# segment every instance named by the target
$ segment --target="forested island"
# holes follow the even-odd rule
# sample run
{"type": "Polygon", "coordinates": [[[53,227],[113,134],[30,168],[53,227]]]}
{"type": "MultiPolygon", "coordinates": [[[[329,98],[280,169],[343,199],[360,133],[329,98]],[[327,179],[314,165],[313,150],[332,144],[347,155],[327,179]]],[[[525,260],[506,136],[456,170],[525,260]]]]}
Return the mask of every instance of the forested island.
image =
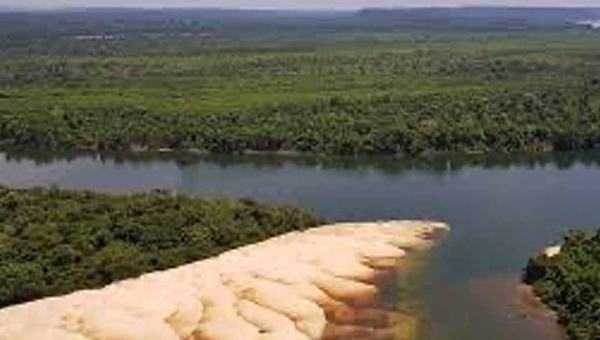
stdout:
{"type": "Polygon", "coordinates": [[[600,338],[600,231],[589,233],[578,231],[574,231],[567,234],[559,253],[549,256],[543,253],[537,254],[529,260],[523,279],[525,283],[533,286],[534,291],[549,307],[557,312],[561,322],[566,326],[567,338],[571,340],[592,340],[600,338]]]}
{"type": "Polygon", "coordinates": [[[218,200],[190,198],[166,191],[159,191],[122,195],[115,195],[53,189],[39,189],[19,190],[0,187],[0,308],[49,296],[60,295],[82,289],[97,288],[119,280],[138,276],[144,273],[171,268],[216,255],[228,250],[289,232],[321,225],[324,221],[305,211],[287,207],[267,207],[248,200],[218,200]]]}
{"type": "Polygon", "coordinates": [[[293,152],[344,155],[368,154],[414,156],[431,153],[462,152],[466,153],[597,149],[600,145],[600,36],[596,29],[574,23],[596,19],[597,9],[565,9],[467,8],[450,9],[378,10],[312,13],[253,11],[189,10],[99,10],[28,13],[0,13],[0,146],[6,148],[57,150],[190,150],[201,153],[293,152]]]}

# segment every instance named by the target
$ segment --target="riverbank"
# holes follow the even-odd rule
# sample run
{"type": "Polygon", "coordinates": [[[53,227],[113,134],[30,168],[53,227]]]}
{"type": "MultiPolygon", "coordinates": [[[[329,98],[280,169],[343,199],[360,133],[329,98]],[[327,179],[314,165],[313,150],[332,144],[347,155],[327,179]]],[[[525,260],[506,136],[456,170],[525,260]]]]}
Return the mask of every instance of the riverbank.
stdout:
{"type": "Polygon", "coordinates": [[[40,165],[48,163],[65,162],[87,159],[97,161],[113,161],[118,164],[125,163],[144,165],[159,162],[170,162],[183,167],[200,163],[212,163],[224,166],[241,165],[248,165],[273,168],[283,166],[288,163],[309,166],[321,166],[334,169],[351,169],[368,168],[386,170],[426,170],[441,171],[458,170],[464,168],[503,169],[509,167],[542,167],[550,165],[563,169],[567,169],[577,163],[600,167],[600,151],[533,152],[521,152],[507,153],[503,152],[487,154],[475,153],[436,153],[414,158],[407,158],[392,156],[377,156],[373,155],[353,156],[331,156],[307,153],[252,153],[240,155],[222,154],[207,154],[173,150],[160,152],[156,151],[110,151],[106,152],[84,151],[55,151],[8,149],[0,148],[0,161],[4,158],[6,162],[30,161],[40,165]]]}
{"type": "Polygon", "coordinates": [[[390,327],[374,327],[374,323],[384,326],[396,321],[393,332],[412,332],[409,319],[400,317],[392,318],[391,314],[377,310],[378,284],[385,273],[394,270],[408,253],[431,247],[440,234],[447,232],[448,227],[441,223],[412,221],[393,221],[373,223],[350,223],[331,225],[288,234],[228,252],[214,258],[158,273],[146,274],[139,278],[111,285],[99,291],[83,291],[63,297],[44,300],[0,311],[0,340],[17,340],[34,338],[47,340],[124,339],[146,339],[149,333],[156,340],[170,340],[196,338],[213,340],[264,339],[370,339],[382,328],[389,333],[390,327]]]}
{"type": "Polygon", "coordinates": [[[564,340],[564,330],[558,323],[558,317],[555,312],[546,307],[533,291],[531,287],[520,282],[519,278],[508,275],[496,275],[498,276],[485,277],[473,280],[470,285],[470,289],[476,294],[480,296],[480,300],[489,308],[490,313],[497,322],[512,330],[516,334],[527,334],[531,340],[564,340]]]}

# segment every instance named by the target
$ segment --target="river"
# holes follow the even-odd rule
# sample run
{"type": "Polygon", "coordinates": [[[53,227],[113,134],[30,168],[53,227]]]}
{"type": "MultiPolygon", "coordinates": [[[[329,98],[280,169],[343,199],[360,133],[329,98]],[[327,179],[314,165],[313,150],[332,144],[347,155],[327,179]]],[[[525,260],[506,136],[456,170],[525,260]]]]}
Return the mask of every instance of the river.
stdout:
{"type": "Polygon", "coordinates": [[[191,195],[218,197],[247,197],[270,203],[291,204],[306,208],[332,220],[431,219],[447,221],[453,230],[428,257],[428,265],[422,269],[419,290],[422,318],[418,338],[425,340],[548,340],[561,338],[560,331],[541,309],[533,306],[517,282],[529,255],[538,249],[558,243],[568,228],[600,228],[600,155],[594,153],[497,156],[478,156],[412,161],[377,158],[342,159],[301,157],[241,156],[201,157],[166,155],[116,155],[100,157],[96,155],[0,153],[0,184],[12,187],[48,186],[118,192],[159,188],[176,190],[191,195]]]}

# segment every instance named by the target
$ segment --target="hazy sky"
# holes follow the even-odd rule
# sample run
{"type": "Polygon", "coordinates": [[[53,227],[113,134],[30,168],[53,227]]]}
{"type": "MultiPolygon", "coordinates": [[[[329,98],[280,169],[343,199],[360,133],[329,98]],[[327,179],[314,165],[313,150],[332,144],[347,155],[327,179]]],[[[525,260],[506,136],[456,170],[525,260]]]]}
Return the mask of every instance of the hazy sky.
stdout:
{"type": "Polygon", "coordinates": [[[266,8],[289,9],[352,9],[364,7],[392,7],[415,6],[447,6],[471,4],[484,5],[542,6],[600,6],[600,0],[476,0],[360,0],[230,0],[177,0],[173,1],[165,0],[0,0],[0,6],[19,7],[45,8],[68,7],[126,6],[139,7],[212,7],[235,8],[266,8]]]}

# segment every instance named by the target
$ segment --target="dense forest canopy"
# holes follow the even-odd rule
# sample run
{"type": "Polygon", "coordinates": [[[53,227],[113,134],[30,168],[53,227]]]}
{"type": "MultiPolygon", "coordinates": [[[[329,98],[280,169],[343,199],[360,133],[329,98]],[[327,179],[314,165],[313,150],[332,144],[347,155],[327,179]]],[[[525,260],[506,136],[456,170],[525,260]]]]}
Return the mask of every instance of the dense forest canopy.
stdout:
{"type": "Polygon", "coordinates": [[[566,326],[568,339],[573,340],[594,340],[600,338],[600,231],[589,233],[575,231],[568,234],[565,238],[565,242],[559,255],[551,258],[541,255],[536,255],[530,260],[526,269],[524,279],[526,283],[533,285],[535,293],[540,296],[547,305],[558,312],[560,319],[566,326]]]}
{"type": "Polygon", "coordinates": [[[116,150],[179,149],[215,153],[271,152],[286,151],[347,155],[372,154],[416,156],[424,153],[457,152],[588,150],[600,147],[600,32],[575,22],[599,18],[597,9],[543,8],[539,9],[466,7],[446,9],[364,10],[356,12],[287,12],[214,10],[130,10],[106,9],[39,12],[0,13],[0,146],[6,148],[103,151],[116,150]]]}
{"type": "Polygon", "coordinates": [[[0,307],[83,289],[100,287],[115,281],[137,276],[143,273],[174,267],[212,256],[227,250],[259,241],[288,232],[320,225],[324,222],[307,212],[287,207],[267,207],[248,200],[233,201],[190,198],[164,191],[124,195],[114,195],[46,189],[14,190],[0,187],[0,307]]]}

